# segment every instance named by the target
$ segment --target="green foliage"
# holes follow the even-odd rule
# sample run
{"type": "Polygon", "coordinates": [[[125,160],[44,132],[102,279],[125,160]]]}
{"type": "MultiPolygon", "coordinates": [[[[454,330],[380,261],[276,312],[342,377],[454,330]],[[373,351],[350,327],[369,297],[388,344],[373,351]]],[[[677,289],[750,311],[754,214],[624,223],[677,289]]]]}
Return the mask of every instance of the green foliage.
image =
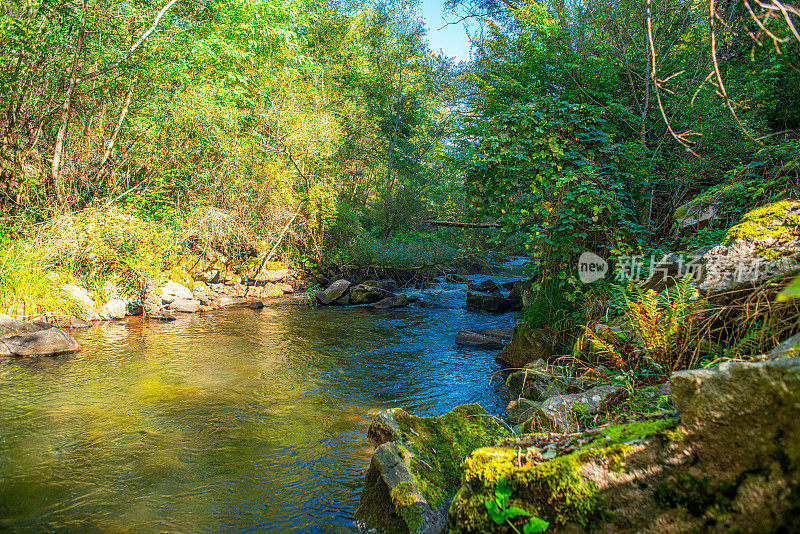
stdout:
{"type": "Polygon", "coordinates": [[[585,338],[594,353],[623,371],[635,371],[638,375],[650,369],[666,377],[672,372],[693,367],[697,364],[702,346],[698,328],[706,304],[689,285],[689,277],[685,277],[673,288],[659,294],[652,290],[642,291],[635,285],[633,298],[627,298],[622,307],[625,331],[616,334],[608,330],[586,328],[585,338]]]}
{"type": "Polygon", "coordinates": [[[385,238],[377,238],[367,234],[363,234],[352,241],[342,253],[342,259],[353,265],[364,267],[368,266],[401,269],[411,269],[453,262],[463,257],[464,253],[453,245],[430,237],[423,237],[411,233],[404,236],[385,238]]]}
{"type": "Polygon", "coordinates": [[[509,506],[509,499],[512,493],[512,489],[508,485],[505,480],[501,478],[497,482],[494,492],[494,498],[485,500],[486,508],[492,520],[499,525],[506,522],[519,534],[519,531],[510,520],[520,516],[529,518],[522,529],[525,534],[530,534],[539,532],[543,532],[548,528],[549,523],[535,516],[524,509],[514,506],[509,506]]]}
{"type": "Polygon", "coordinates": [[[635,208],[643,181],[635,168],[636,157],[612,140],[608,130],[605,110],[592,106],[562,102],[552,98],[539,98],[530,103],[513,105],[489,118],[483,126],[484,136],[464,163],[465,178],[469,188],[478,200],[478,213],[496,217],[507,234],[519,233],[525,236],[527,248],[548,267],[553,267],[584,250],[618,254],[637,242],[642,230],[635,208]]]}

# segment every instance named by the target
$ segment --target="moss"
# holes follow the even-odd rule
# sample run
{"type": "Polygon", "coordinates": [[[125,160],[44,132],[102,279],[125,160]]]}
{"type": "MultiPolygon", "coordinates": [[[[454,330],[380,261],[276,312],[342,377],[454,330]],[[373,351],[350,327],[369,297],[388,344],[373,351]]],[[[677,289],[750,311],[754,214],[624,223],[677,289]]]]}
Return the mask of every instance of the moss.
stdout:
{"type": "Polygon", "coordinates": [[[579,402],[575,402],[570,409],[573,413],[579,416],[584,415],[588,413],[588,407],[585,403],[579,402]]]}
{"type": "Polygon", "coordinates": [[[513,490],[508,506],[517,506],[555,525],[563,525],[569,521],[587,527],[598,522],[605,517],[603,500],[597,487],[579,475],[578,471],[582,465],[596,456],[605,454],[600,450],[574,452],[540,464],[529,463],[518,468],[516,452],[512,449],[486,448],[476,451],[465,462],[464,486],[456,496],[448,514],[448,519],[455,533],[504,531],[504,527],[494,525],[485,508],[487,496],[492,495],[499,480],[504,479],[513,490]]]}
{"type": "Polygon", "coordinates": [[[423,523],[423,515],[421,510],[416,504],[416,497],[413,490],[413,486],[411,482],[402,482],[393,488],[390,493],[390,497],[397,513],[400,515],[408,526],[409,531],[413,532],[423,523]]]}
{"type": "Polygon", "coordinates": [[[486,512],[485,501],[492,495],[499,480],[504,478],[513,491],[509,505],[519,507],[549,522],[556,528],[571,521],[591,531],[609,518],[601,491],[592,483],[579,474],[581,467],[590,462],[605,463],[613,471],[624,471],[626,460],[633,449],[631,442],[657,436],[665,440],[665,432],[674,431],[678,419],[660,419],[652,421],[640,421],[608,427],[580,448],[543,463],[530,462],[520,465],[517,449],[497,446],[478,449],[464,463],[464,477],[462,486],[455,498],[448,514],[448,519],[454,533],[513,532],[507,527],[494,525],[486,512]]]}
{"type": "MultiPolygon", "coordinates": [[[[787,243],[797,238],[797,229],[800,225],[800,204],[796,201],[783,201],[766,205],[748,212],[740,223],[732,227],[726,234],[723,244],[747,238],[756,238],[763,239],[768,236],[772,238],[774,245],[787,243]]],[[[771,246],[765,244],[758,247],[758,252],[765,257],[771,257],[776,254],[771,246]]]]}
{"type": "Polygon", "coordinates": [[[411,469],[422,495],[431,507],[439,506],[455,493],[461,479],[461,463],[464,457],[476,449],[494,444],[499,437],[507,436],[508,432],[501,426],[478,405],[460,406],[440,417],[420,417],[412,416],[402,410],[395,410],[394,416],[403,432],[402,441],[410,443],[414,451],[411,461],[411,469]]]}
{"type": "Polygon", "coordinates": [[[696,477],[689,474],[674,476],[670,481],[658,485],[654,493],[654,499],[657,505],[663,508],[674,508],[679,507],[684,508],[695,517],[700,517],[707,514],[711,510],[718,512],[729,511],[738,491],[739,481],[728,482],[712,485],[707,475],[696,477]]]}

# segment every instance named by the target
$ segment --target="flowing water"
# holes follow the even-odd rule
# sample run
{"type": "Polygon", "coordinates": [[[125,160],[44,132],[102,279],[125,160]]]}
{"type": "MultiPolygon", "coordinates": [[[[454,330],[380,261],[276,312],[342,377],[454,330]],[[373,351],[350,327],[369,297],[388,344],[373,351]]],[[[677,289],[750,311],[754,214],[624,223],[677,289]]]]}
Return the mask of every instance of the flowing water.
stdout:
{"type": "MultiPolygon", "coordinates": [[[[173,323],[109,322],[75,335],[84,349],[72,356],[0,361],[0,530],[35,532],[353,532],[353,515],[371,452],[364,437],[374,411],[398,406],[418,415],[438,415],[460,404],[477,402],[492,413],[502,413],[505,401],[491,352],[457,348],[452,340],[460,328],[511,327],[517,314],[496,315],[464,309],[466,286],[440,284],[420,296],[442,307],[377,310],[369,308],[310,308],[290,302],[260,310],[238,309],[182,317],[173,323]]],[[[500,282],[520,277],[506,271],[492,278],[500,282]]]]}

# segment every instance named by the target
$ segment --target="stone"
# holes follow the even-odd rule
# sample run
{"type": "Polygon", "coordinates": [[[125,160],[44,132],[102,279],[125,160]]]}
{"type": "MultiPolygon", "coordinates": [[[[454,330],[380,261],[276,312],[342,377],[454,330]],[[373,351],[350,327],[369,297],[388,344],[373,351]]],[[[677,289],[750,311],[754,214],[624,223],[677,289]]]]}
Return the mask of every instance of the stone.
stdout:
{"type": "Polygon", "coordinates": [[[148,309],[146,317],[152,320],[168,322],[176,320],[175,316],[168,311],[164,309],[154,309],[149,311],[148,309]]]}
{"type": "Polygon", "coordinates": [[[513,283],[508,298],[511,308],[517,310],[521,310],[526,306],[530,304],[531,296],[531,288],[535,282],[531,279],[526,280],[521,280],[513,283]]]}
{"type": "Polygon", "coordinates": [[[101,309],[100,314],[101,318],[108,320],[111,319],[121,319],[125,317],[127,313],[127,309],[128,305],[127,302],[121,299],[112,299],[104,304],[101,309]]]}
{"type": "Polygon", "coordinates": [[[129,316],[141,316],[144,314],[144,310],[145,306],[141,302],[137,302],[132,300],[127,303],[126,314],[129,316]]]}
{"type": "Polygon", "coordinates": [[[498,313],[508,310],[510,305],[509,301],[498,292],[493,294],[489,294],[472,292],[468,292],[466,299],[466,306],[472,308],[480,309],[480,310],[498,313]]]}
{"type": "Polygon", "coordinates": [[[740,223],[729,229],[722,243],[707,252],[698,260],[704,264],[706,275],[697,288],[717,305],[724,304],[740,289],[749,291],[770,279],[800,269],[800,201],[782,201],[757,208],[747,213],[740,223]]]}
{"type": "Polygon", "coordinates": [[[79,348],[78,343],[69,335],[57,328],[49,328],[33,332],[2,338],[1,342],[6,346],[10,353],[16,356],[51,355],[76,352],[79,348]]]}
{"type": "Polygon", "coordinates": [[[766,355],[770,359],[800,355],[800,332],[782,342],[766,355]]]}
{"type": "Polygon", "coordinates": [[[469,284],[469,280],[459,275],[455,274],[449,274],[445,276],[446,282],[453,284],[469,284]]]}
{"type": "Polygon", "coordinates": [[[460,330],[457,334],[455,340],[456,345],[468,347],[472,347],[493,350],[502,349],[506,343],[503,340],[497,337],[485,335],[474,331],[464,330],[460,330]]]}
{"type": "MultiPolygon", "coordinates": [[[[507,378],[505,384],[511,399],[522,398],[540,402],[550,398],[561,394],[562,390],[557,383],[556,377],[551,374],[545,364],[540,367],[534,368],[527,368],[510,374],[507,378]]],[[[544,360],[538,360],[540,363],[544,360]]]]}
{"type": "Polygon", "coordinates": [[[74,284],[66,284],[63,289],[70,297],[77,304],[81,311],[82,318],[93,322],[101,320],[97,305],[86,290],[83,288],[74,284]]]}
{"type": "Polygon", "coordinates": [[[705,228],[711,227],[717,219],[717,216],[720,210],[720,206],[716,204],[693,204],[682,206],[676,210],[676,224],[679,237],[684,237],[692,235],[705,228]]]}
{"type": "Polygon", "coordinates": [[[540,407],[542,403],[537,401],[533,401],[525,398],[518,398],[509,403],[506,409],[506,414],[512,425],[517,425],[526,421],[533,417],[536,412],[540,407]]]}
{"type": "Polygon", "coordinates": [[[171,302],[169,306],[169,310],[182,313],[195,313],[199,311],[202,303],[198,300],[178,298],[171,302]]]}
{"type": "Polygon", "coordinates": [[[0,336],[13,335],[11,334],[21,333],[23,329],[25,323],[20,320],[5,314],[0,314],[0,336]]]}
{"type": "Polygon", "coordinates": [[[481,293],[490,293],[501,292],[500,286],[495,282],[488,279],[475,284],[469,283],[468,286],[468,290],[481,293]]]}
{"type": "Polygon", "coordinates": [[[409,305],[408,297],[404,294],[399,295],[393,296],[385,298],[373,304],[372,303],[372,307],[378,309],[388,309],[405,307],[409,305]]]}
{"type": "Polygon", "coordinates": [[[351,283],[345,279],[341,279],[334,282],[324,290],[317,292],[316,298],[319,303],[325,305],[329,305],[334,303],[346,295],[350,293],[351,283]]]}
{"type": "Polygon", "coordinates": [[[194,273],[193,278],[197,281],[202,282],[208,284],[216,283],[219,279],[219,270],[215,269],[208,269],[194,273]]]}
{"type": "Polygon", "coordinates": [[[266,270],[259,273],[255,278],[255,282],[260,283],[273,283],[281,281],[287,277],[288,273],[288,269],[281,269],[279,270],[266,270]]]}
{"type": "Polygon", "coordinates": [[[187,287],[171,280],[161,287],[161,299],[168,304],[177,299],[181,299],[188,300],[193,299],[193,294],[187,287]]]}
{"type": "Polygon", "coordinates": [[[519,323],[514,327],[512,339],[495,358],[512,368],[521,369],[528,363],[541,359],[547,362],[553,357],[552,348],[543,330],[539,329],[526,329],[519,323]]]}
{"type": "Polygon", "coordinates": [[[667,254],[656,263],[648,279],[640,284],[640,288],[644,290],[652,290],[659,292],[664,289],[675,285],[679,279],[686,274],[686,267],[682,259],[674,254],[667,254]]]}
{"type": "Polygon", "coordinates": [[[606,385],[596,387],[581,393],[553,396],[543,401],[534,415],[540,428],[564,432],[573,432],[581,428],[578,419],[582,416],[597,413],[603,401],[620,389],[615,386],[606,385]]]}
{"type": "Polygon", "coordinates": [[[377,287],[360,284],[350,288],[350,303],[355,305],[362,304],[367,304],[374,303],[389,297],[395,296],[393,293],[377,287]]]}
{"type": "Polygon", "coordinates": [[[295,290],[293,286],[287,283],[282,282],[278,282],[276,285],[282,292],[286,294],[290,294],[294,293],[295,290]]]}
{"type": "Polygon", "coordinates": [[[490,328],[486,329],[476,330],[476,332],[485,336],[489,336],[493,337],[498,338],[505,341],[511,341],[513,337],[513,328],[490,328]]]}
{"type": "Polygon", "coordinates": [[[378,414],[367,432],[370,441],[377,447],[372,457],[358,507],[355,513],[356,524],[361,532],[374,532],[378,530],[387,533],[444,534],[447,530],[446,512],[459,485],[461,476],[460,467],[464,457],[477,448],[492,445],[498,438],[509,435],[507,431],[480,406],[474,404],[458,407],[440,417],[415,417],[400,409],[387,410],[378,414]]]}

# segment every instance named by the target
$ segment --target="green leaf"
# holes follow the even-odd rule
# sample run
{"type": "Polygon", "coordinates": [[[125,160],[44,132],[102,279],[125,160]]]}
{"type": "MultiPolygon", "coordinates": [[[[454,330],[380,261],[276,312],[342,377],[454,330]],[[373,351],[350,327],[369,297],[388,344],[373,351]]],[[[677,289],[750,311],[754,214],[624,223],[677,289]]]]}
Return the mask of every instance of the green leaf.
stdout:
{"type": "Polygon", "coordinates": [[[777,297],[776,300],[778,302],[788,301],[789,300],[800,297],[800,276],[798,276],[785,288],[781,292],[777,297]]]}

